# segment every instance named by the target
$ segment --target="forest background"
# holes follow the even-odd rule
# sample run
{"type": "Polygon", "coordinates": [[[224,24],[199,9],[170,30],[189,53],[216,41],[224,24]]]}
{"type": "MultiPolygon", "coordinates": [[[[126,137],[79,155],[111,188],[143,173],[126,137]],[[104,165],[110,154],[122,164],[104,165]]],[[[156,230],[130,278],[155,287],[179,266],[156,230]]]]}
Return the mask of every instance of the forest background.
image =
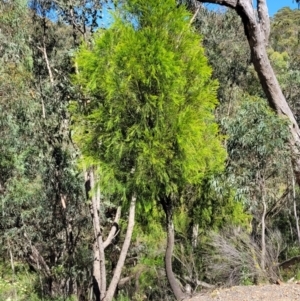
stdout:
{"type": "MultiPolygon", "coordinates": [[[[0,1],[0,197],[1,201],[0,212],[0,300],[179,300],[213,285],[248,285],[300,277],[299,187],[295,167],[295,149],[291,143],[290,120],[269,104],[262,81],[255,69],[242,21],[233,9],[212,10],[194,1],[150,1],[132,0],[117,2],[69,0],[0,1]],[[115,21],[107,27],[107,12],[112,10],[115,21]],[[98,27],[105,22],[106,28],[98,27]]],[[[266,50],[280,87],[297,123],[299,123],[300,65],[299,46],[300,11],[285,6],[270,18],[271,29],[266,50]]]]}

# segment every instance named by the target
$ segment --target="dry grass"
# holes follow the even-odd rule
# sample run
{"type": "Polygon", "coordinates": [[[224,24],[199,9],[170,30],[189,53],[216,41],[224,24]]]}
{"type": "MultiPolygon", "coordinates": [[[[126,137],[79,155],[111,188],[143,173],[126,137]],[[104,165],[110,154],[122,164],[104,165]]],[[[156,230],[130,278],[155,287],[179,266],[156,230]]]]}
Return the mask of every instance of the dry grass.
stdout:
{"type": "Polygon", "coordinates": [[[266,246],[265,271],[261,267],[261,260],[262,258],[260,244],[256,241],[246,232],[239,229],[232,229],[219,233],[211,233],[211,240],[208,246],[208,250],[206,253],[206,276],[212,282],[219,283],[228,286],[239,285],[256,284],[262,282],[275,282],[279,278],[278,259],[280,253],[282,249],[282,239],[280,233],[277,231],[269,232],[266,238],[266,246]]]}

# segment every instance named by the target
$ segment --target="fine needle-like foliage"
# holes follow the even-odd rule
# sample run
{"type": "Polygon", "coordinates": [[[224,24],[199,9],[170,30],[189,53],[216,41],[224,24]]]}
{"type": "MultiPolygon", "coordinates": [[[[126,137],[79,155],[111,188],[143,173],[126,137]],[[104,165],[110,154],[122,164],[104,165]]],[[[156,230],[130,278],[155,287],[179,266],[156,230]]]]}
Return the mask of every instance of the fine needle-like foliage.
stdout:
{"type": "Polygon", "coordinates": [[[183,295],[173,274],[171,261],[174,243],[174,230],[172,218],[174,205],[189,187],[201,184],[202,178],[222,169],[225,157],[225,153],[214,117],[214,109],[217,103],[216,92],[218,86],[217,82],[211,79],[211,69],[208,65],[201,42],[201,38],[191,27],[191,15],[182,7],[176,6],[176,1],[170,0],[161,2],[156,0],[129,0],[116,14],[114,23],[108,30],[99,30],[90,44],[84,44],[77,53],[75,61],[78,68],[76,81],[87,95],[87,100],[73,107],[74,137],[82,152],[86,163],[100,166],[100,178],[101,191],[104,196],[120,195],[125,202],[134,195],[140,207],[150,207],[154,200],[162,204],[166,217],[168,238],[165,259],[167,277],[176,298],[181,300],[183,295]]]}
{"type": "Polygon", "coordinates": [[[135,191],[140,199],[156,199],[160,195],[176,193],[185,185],[198,183],[207,172],[216,170],[222,167],[225,154],[214,118],[213,111],[217,103],[216,92],[218,86],[216,81],[211,80],[211,69],[208,65],[199,35],[193,31],[190,25],[191,15],[182,7],[176,7],[175,1],[171,0],[160,2],[152,0],[146,1],[129,1],[122,13],[115,16],[115,21],[110,29],[97,32],[92,45],[83,45],[76,55],[76,63],[79,69],[77,81],[90,97],[87,104],[78,105],[78,114],[74,116],[74,137],[85,157],[101,163],[101,171],[102,191],[111,193],[135,191]]]}

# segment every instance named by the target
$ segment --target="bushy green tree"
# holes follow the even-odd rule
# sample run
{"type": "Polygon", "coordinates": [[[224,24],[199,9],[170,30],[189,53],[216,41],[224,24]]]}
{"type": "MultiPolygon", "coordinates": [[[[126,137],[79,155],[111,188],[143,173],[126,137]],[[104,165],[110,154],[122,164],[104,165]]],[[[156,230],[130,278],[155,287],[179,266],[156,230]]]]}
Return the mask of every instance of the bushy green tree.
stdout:
{"type": "Polygon", "coordinates": [[[189,26],[189,15],[181,8],[175,8],[170,4],[142,4],[138,1],[131,1],[127,8],[127,14],[117,18],[113,26],[108,30],[98,32],[92,46],[84,45],[78,53],[76,59],[79,69],[78,81],[91,97],[79,118],[74,119],[77,125],[74,136],[85,156],[101,162],[103,177],[101,181],[103,187],[109,192],[124,192],[124,184],[126,184],[126,192],[135,191],[141,198],[167,194],[177,191],[181,183],[197,183],[209,171],[223,164],[224,152],[219,138],[215,139],[219,131],[212,113],[217,101],[215,96],[217,84],[210,79],[211,72],[203,52],[203,48],[199,47],[200,38],[189,26]],[[130,21],[123,21],[131,15],[128,13],[135,13],[130,21]],[[154,12],[151,17],[150,10],[154,12]]]}
{"type": "Polygon", "coordinates": [[[211,79],[211,69],[207,63],[200,37],[190,26],[191,15],[182,7],[176,7],[175,1],[169,0],[165,2],[133,0],[126,3],[115,17],[115,23],[107,30],[101,30],[96,33],[93,42],[82,46],[76,57],[79,73],[76,80],[89,97],[88,101],[77,105],[78,110],[74,117],[74,137],[86,159],[94,164],[100,164],[100,180],[102,193],[108,195],[121,195],[124,202],[134,194],[139,202],[145,206],[154,201],[161,203],[166,214],[168,234],[168,246],[166,254],[166,265],[168,278],[177,298],[181,297],[182,293],[179,289],[172,272],[171,262],[172,246],[174,237],[172,217],[173,207],[187,188],[192,185],[199,185],[204,176],[222,169],[225,154],[214,118],[213,111],[217,102],[216,96],[217,82],[211,79]]]}

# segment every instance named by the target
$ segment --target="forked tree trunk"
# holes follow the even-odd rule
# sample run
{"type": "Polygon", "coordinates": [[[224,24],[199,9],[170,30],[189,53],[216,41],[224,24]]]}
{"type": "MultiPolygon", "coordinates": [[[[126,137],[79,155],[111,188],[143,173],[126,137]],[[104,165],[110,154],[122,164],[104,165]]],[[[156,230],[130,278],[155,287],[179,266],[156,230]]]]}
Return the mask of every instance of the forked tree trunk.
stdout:
{"type": "Polygon", "coordinates": [[[174,274],[172,267],[172,262],[173,252],[175,241],[175,235],[173,222],[172,217],[173,210],[172,207],[172,200],[167,197],[162,200],[161,201],[164,211],[166,215],[167,229],[167,245],[165,255],[165,268],[168,281],[176,299],[180,301],[185,299],[187,296],[182,290],[180,285],[179,280],[177,280],[174,274]]]}
{"type": "Polygon", "coordinates": [[[102,301],[110,301],[112,300],[118,284],[120,279],[122,269],[124,265],[127,254],[130,244],[134,226],[135,220],[136,197],[136,196],[137,195],[133,195],[130,204],[128,222],[127,229],[125,238],[121,251],[116,268],[115,269],[114,274],[107,291],[105,296],[102,301]]]}
{"type": "Polygon", "coordinates": [[[85,175],[87,198],[91,200],[90,209],[93,223],[94,235],[95,241],[93,247],[94,258],[93,263],[93,290],[96,300],[97,301],[105,300],[107,301],[111,301],[114,295],[118,283],[128,250],[133,230],[136,198],[135,195],[132,199],[129,212],[129,219],[127,231],[117,266],[115,270],[113,278],[107,291],[106,277],[105,254],[104,250],[111,244],[113,239],[118,233],[118,224],[121,213],[121,207],[117,208],[115,219],[111,229],[106,239],[104,241],[101,229],[101,223],[99,215],[100,209],[100,191],[99,186],[97,187],[95,179],[95,172],[94,168],[90,168],[89,170],[85,175]]]}
{"type": "Polygon", "coordinates": [[[252,4],[252,0],[198,0],[198,2],[207,3],[213,3],[226,6],[235,10],[242,20],[247,38],[250,47],[252,60],[255,69],[258,75],[260,82],[268,100],[270,106],[280,115],[287,117],[290,123],[290,143],[293,154],[292,155],[293,169],[296,181],[300,186],[300,153],[299,149],[300,143],[300,132],[299,127],[291,110],[283,94],[273,69],[268,58],[266,46],[267,46],[269,36],[270,24],[266,0],[257,0],[257,13],[252,4]]]}

